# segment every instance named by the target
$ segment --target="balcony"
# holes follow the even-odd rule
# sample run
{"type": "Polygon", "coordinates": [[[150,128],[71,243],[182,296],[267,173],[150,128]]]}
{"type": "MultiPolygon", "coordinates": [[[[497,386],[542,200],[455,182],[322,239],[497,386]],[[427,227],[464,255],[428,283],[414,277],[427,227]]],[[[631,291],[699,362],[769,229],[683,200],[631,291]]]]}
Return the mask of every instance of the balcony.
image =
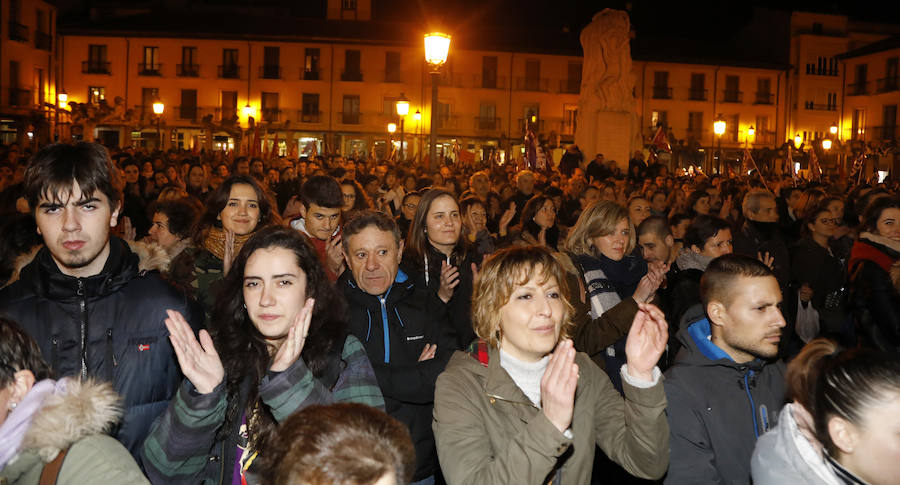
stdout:
{"type": "Polygon", "coordinates": [[[486,77],[482,75],[475,75],[473,78],[473,82],[472,86],[475,88],[488,89],[506,89],[507,83],[505,77],[491,76],[486,77]]]}
{"type": "Polygon", "coordinates": [[[138,63],[138,75],[145,76],[161,76],[161,64],[155,63],[138,63]]]}
{"type": "Polygon", "coordinates": [[[869,85],[868,81],[862,80],[855,83],[848,85],[848,96],[869,95],[869,85]]]}
{"type": "Polygon", "coordinates": [[[101,74],[110,75],[110,62],[104,61],[91,60],[87,61],[82,61],[82,74],[101,74]]]}
{"type": "Polygon", "coordinates": [[[320,80],[320,72],[318,71],[309,70],[301,69],[300,76],[300,80],[320,80]]]}
{"type": "Polygon", "coordinates": [[[549,91],[549,86],[550,84],[549,79],[545,78],[518,77],[516,80],[516,90],[525,91],[532,91],[545,92],[549,91]]]}
{"type": "Polygon", "coordinates": [[[380,76],[383,83],[400,83],[404,82],[402,78],[402,73],[398,70],[391,70],[387,71],[382,71],[380,76]]]}
{"type": "Polygon", "coordinates": [[[475,130],[500,131],[500,117],[475,117],[475,130]]]}
{"type": "Polygon", "coordinates": [[[52,35],[44,32],[35,32],[35,48],[48,51],[52,51],[52,35]]]}
{"type": "Polygon", "coordinates": [[[723,97],[722,102],[727,103],[742,103],[742,91],[723,90],[723,97]]]}
{"type": "Polygon", "coordinates": [[[438,79],[438,86],[446,88],[460,88],[464,87],[463,79],[461,75],[457,74],[442,72],[437,79],[438,79]]]}
{"type": "Polygon", "coordinates": [[[362,122],[362,114],[358,112],[337,112],[337,117],[341,124],[350,125],[360,125],[362,122]]]}
{"type": "Polygon", "coordinates": [[[260,66],[258,75],[260,79],[281,79],[281,67],[277,65],[264,65],[260,66]]]}
{"type": "MultiPolygon", "coordinates": [[[[532,129],[535,133],[539,133],[544,132],[544,119],[539,119],[535,122],[528,122],[528,124],[532,129]]],[[[526,119],[518,119],[518,128],[520,132],[524,133],[526,128],[525,121],[526,123],[526,119]]]]}
{"type": "Polygon", "coordinates": [[[316,124],[322,122],[322,111],[308,111],[298,110],[297,119],[302,123],[309,123],[316,124]]]}
{"type": "Polygon", "coordinates": [[[560,81],[560,85],[559,92],[566,94],[579,94],[580,90],[581,79],[564,79],[560,81]]]}
{"type": "Polygon", "coordinates": [[[760,145],[774,145],[775,141],[775,131],[769,131],[763,132],[757,131],[751,139],[753,144],[760,145]]]}
{"type": "Polygon", "coordinates": [[[707,101],[708,97],[708,90],[706,89],[694,88],[690,88],[688,94],[688,100],[703,101],[707,101]]]}
{"type": "Polygon", "coordinates": [[[16,88],[10,88],[9,93],[9,105],[17,107],[30,107],[33,103],[32,94],[31,90],[16,88]]]}
{"type": "Polygon", "coordinates": [[[262,121],[269,122],[279,122],[281,117],[281,110],[278,108],[261,108],[261,117],[262,121]]]}
{"type": "Polygon", "coordinates": [[[836,105],[830,104],[817,104],[811,101],[804,102],[804,109],[808,110],[819,111],[836,111],[836,105]]]}
{"type": "Polygon", "coordinates": [[[673,91],[671,87],[663,86],[653,86],[652,91],[652,99],[671,99],[673,91]]]}
{"type": "Polygon", "coordinates": [[[221,79],[240,79],[240,66],[231,64],[227,64],[225,65],[219,65],[217,72],[217,77],[221,79]]]}
{"type": "Polygon", "coordinates": [[[877,93],[883,93],[897,91],[900,84],[900,78],[896,77],[890,77],[882,78],[877,80],[877,93]]]}
{"type": "Polygon", "coordinates": [[[198,113],[199,111],[197,105],[183,105],[177,107],[178,117],[179,119],[196,121],[198,117],[198,113]]]}
{"type": "Polygon", "coordinates": [[[436,129],[454,129],[458,128],[458,115],[450,115],[448,116],[439,116],[436,121],[436,129]]]}
{"type": "Polygon", "coordinates": [[[341,74],[341,81],[350,82],[363,82],[363,77],[362,72],[357,70],[355,71],[343,71],[341,74]]]}
{"type": "Polygon", "coordinates": [[[868,130],[868,132],[875,140],[890,141],[894,141],[900,139],[898,135],[898,125],[885,125],[883,126],[875,126],[868,130]]]}
{"type": "Polygon", "coordinates": [[[219,107],[215,109],[215,120],[219,122],[228,122],[237,123],[239,119],[237,107],[219,107]]]}
{"type": "Polygon", "coordinates": [[[177,76],[182,77],[199,77],[199,64],[176,64],[176,72],[177,76]]]}
{"type": "MultiPolygon", "coordinates": [[[[686,138],[689,140],[694,139],[692,140],[702,141],[709,131],[708,129],[694,129],[688,128],[686,131],[686,138]]],[[[655,126],[651,137],[655,135],[655,126]]]]}
{"type": "Polygon", "coordinates": [[[759,105],[770,105],[774,104],[774,94],[767,92],[757,92],[755,99],[754,104],[759,105]]]}
{"type": "Polygon", "coordinates": [[[8,23],[9,27],[9,39],[15,41],[28,42],[28,26],[21,24],[17,22],[12,21],[8,23]]]}
{"type": "Polygon", "coordinates": [[[811,64],[806,64],[806,74],[809,75],[834,76],[838,76],[838,70],[836,65],[831,67],[827,65],[811,64]]]}

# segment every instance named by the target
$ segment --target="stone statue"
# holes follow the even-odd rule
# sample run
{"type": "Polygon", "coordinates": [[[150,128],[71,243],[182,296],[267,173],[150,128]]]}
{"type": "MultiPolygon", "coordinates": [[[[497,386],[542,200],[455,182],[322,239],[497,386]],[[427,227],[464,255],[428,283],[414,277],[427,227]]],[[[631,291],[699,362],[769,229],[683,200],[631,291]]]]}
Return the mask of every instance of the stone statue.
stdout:
{"type": "Polygon", "coordinates": [[[634,79],[630,49],[630,21],[627,13],[619,10],[605,9],[595,15],[591,23],[582,30],[580,37],[584,53],[584,59],[575,137],[576,144],[591,158],[598,153],[603,153],[608,160],[616,160],[620,166],[627,166],[628,157],[632,152],[641,148],[640,124],[634,97],[634,79]]]}

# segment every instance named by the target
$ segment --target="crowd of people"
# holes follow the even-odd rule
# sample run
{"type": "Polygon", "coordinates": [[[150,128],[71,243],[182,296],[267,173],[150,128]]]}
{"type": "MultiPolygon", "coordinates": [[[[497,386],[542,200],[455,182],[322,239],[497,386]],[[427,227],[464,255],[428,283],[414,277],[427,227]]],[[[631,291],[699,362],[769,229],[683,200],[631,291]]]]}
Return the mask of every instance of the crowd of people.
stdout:
{"type": "Polygon", "coordinates": [[[897,182],[864,184],[835,177],[806,182],[790,175],[757,173],[743,177],[670,172],[661,162],[647,164],[638,151],[624,169],[599,155],[587,164],[573,145],[556,166],[531,171],[521,162],[501,165],[443,164],[430,171],[418,163],[330,155],[292,160],[176,150],[157,152],[80,143],[48,145],[33,153],[6,146],[0,164],[0,315],[0,480],[4,483],[546,484],[635,483],[898,483],[900,460],[900,205],[897,182]]]}

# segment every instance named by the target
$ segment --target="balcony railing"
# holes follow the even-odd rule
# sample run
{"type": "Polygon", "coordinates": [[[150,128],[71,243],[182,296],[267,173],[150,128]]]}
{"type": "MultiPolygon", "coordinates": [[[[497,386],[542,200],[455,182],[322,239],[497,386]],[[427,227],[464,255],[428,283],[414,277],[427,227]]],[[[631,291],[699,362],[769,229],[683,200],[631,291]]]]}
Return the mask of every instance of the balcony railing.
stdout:
{"type": "Polygon", "coordinates": [[[88,60],[90,61],[82,61],[82,73],[87,74],[103,74],[110,75],[110,62],[104,61],[88,60]]]}
{"type": "Polygon", "coordinates": [[[496,131],[500,130],[500,117],[482,117],[478,116],[480,117],[475,117],[475,130],[481,130],[496,131]]]}
{"type": "Polygon", "coordinates": [[[281,79],[281,67],[277,65],[264,65],[259,67],[259,78],[264,79],[281,79]]]}
{"type": "Polygon", "coordinates": [[[343,71],[341,74],[341,81],[350,82],[363,82],[363,75],[361,71],[343,71]]]}
{"type": "Polygon", "coordinates": [[[463,79],[462,75],[443,72],[438,76],[438,84],[440,87],[451,88],[460,88],[464,87],[463,79]]]}
{"type": "Polygon", "coordinates": [[[848,84],[848,95],[850,96],[867,95],[869,92],[869,81],[862,80],[852,84],[848,84]]]}
{"type": "Polygon", "coordinates": [[[306,69],[301,68],[300,75],[300,79],[305,80],[320,80],[320,72],[318,71],[304,70],[306,69]]]}
{"type": "Polygon", "coordinates": [[[308,111],[298,110],[297,119],[302,123],[322,123],[322,111],[314,111],[310,112],[308,111]]]}
{"type": "Polygon", "coordinates": [[[836,111],[836,105],[832,104],[817,104],[810,101],[804,102],[804,109],[808,110],[823,111],[836,111]]]}
{"type": "Polygon", "coordinates": [[[882,78],[877,80],[877,92],[880,93],[890,92],[898,90],[898,86],[900,86],[900,77],[890,77],[882,78]]]}
{"type": "MultiPolygon", "coordinates": [[[[692,139],[700,141],[704,138],[709,130],[707,129],[692,129],[688,128],[686,131],[686,139],[692,139]]],[[[651,136],[656,135],[654,130],[651,136]]]]}
{"type": "Polygon", "coordinates": [[[708,89],[690,88],[688,92],[688,99],[690,100],[703,101],[707,101],[708,93],[708,89]]]}
{"type": "Polygon", "coordinates": [[[19,23],[12,20],[9,24],[9,38],[10,40],[26,42],[28,41],[28,26],[19,23]]]}
{"type": "Polygon", "coordinates": [[[652,97],[655,99],[672,99],[672,91],[673,91],[671,87],[663,86],[653,86],[652,91],[652,97]]]}
{"type": "Polygon", "coordinates": [[[436,126],[439,129],[453,129],[458,128],[458,115],[451,115],[449,116],[439,116],[436,121],[437,121],[436,126]]]}
{"type": "Polygon", "coordinates": [[[564,79],[560,81],[560,85],[559,92],[569,94],[579,94],[581,81],[580,79],[564,79]]]}
{"type": "Polygon", "coordinates": [[[518,128],[520,132],[524,132],[526,128],[526,121],[528,121],[528,126],[532,128],[535,133],[539,133],[544,131],[544,119],[537,119],[536,122],[531,122],[530,120],[522,119],[518,119],[518,128]]]}
{"type": "Polygon", "coordinates": [[[723,98],[722,102],[729,103],[742,103],[742,91],[723,90],[723,98]]]}
{"type": "Polygon", "coordinates": [[[774,94],[767,92],[757,92],[756,95],[754,104],[760,105],[761,104],[769,105],[774,104],[774,94]]]}
{"type": "Polygon", "coordinates": [[[178,117],[179,119],[190,120],[197,120],[199,111],[197,105],[183,105],[177,107],[178,117]]]}
{"type": "Polygon", "coordinates": [[[362,123],[362,114],[358,112],[337,112],[337,117],[340,121],[340,123],[350,125],[358,125],[362,123]]]}
{"type": "Polygon", "coordinates": [[[473,87],[484,89],[506,89],[507,85],[506,78],[498,76],[488,77],[481,75],[475,75],[473,78],[473,87]]]}
{"type": "Polygon", "coordinates": [[[261,108],[261,120],[268,122],[279,122],[281,117],[281,110],[278,108],[261,108]]]}
{"type": "Polygon", "coordinates": [[[176,72],[179,77],[199,77],[199,64],[176,64],[176,72]]]}
{"type": "Polygon", "coordinates": [[[875,126],[868,130],[868,132],[874,139],[887,141],[891,141],[900,139],[900,136],[898,136],[898,125],[885,125],[883,126],[875,126]]]}
{"type": "Polygon", "coordinates": [[[550,80],[547,78],[518,77],[516,80],[516,89],[524,91],[549,91],[550,80]]]}
{"type": "Polygon", "coordinates": [[[157,63],[138,63],[138,74],[144,76],[161,76],[161,64],[157,63]]]}
{"type": "Polygon", "coordinates": [[[381,72],[381,78],[382,82],[387,83],[403,83],[402,72],[399,70],[387,70],[381,72]]]}
{"type": "Polygon", "coordinates": [[[30,107],[33,103],[32,94],[31,90],[16,88],[10,88],[9,93],[9,105],[19,107],[30,107]]]}
{"type": "Polygon", "coordinates": [[[35,32],[35,48],[48,51],[52,51],[52,35],[44,32],[35,32]]]}
{"type": "Polygon", "coordinates": [[[237,65],[227,64],[225,65],[219,65],[218,67],[217,74],[218,78],[225,79],[240,79],[240,67],[237,65]]]}
{"type": "Polygon", "coordinates": [[[838,70],[836,66],[830,67],[826,65],[812,64],[806,64],[806,74],[809,75],[836,76],[838,76],[838,70]]]}
{"type": "Polygon", "coordinates": [[[225,121],[237,122],[239,120],[238,111],[237,107],[219,107],[215,109],[215,119],[220,122],[225,121]]]}
{"type": "Polygon", "coordinates": [[[768,145],[773,145],[775,142],[775,132],[771,131],[761,132],[757,131],[751,139],[752,143],[759,145],[761,144],[768,145]]]}

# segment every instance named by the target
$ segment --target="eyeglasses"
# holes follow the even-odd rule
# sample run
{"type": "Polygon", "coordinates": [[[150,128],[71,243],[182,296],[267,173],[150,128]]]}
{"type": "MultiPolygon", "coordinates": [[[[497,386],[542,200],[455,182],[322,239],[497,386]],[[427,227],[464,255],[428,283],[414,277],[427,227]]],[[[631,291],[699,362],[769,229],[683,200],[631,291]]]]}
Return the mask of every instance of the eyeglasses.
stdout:
{"type": "Polygon", "coordinates": [[[407,203],[403,203],[405,204],[402,204],[405,208],[413,210],[417,209],[417,204],[407,203]]]}
{"type": "Polygon", "coordinates": [[[838,218],[822,218],[818,220],[820,223],[828,225],[840,225],[842,219],[838,218]]]}

